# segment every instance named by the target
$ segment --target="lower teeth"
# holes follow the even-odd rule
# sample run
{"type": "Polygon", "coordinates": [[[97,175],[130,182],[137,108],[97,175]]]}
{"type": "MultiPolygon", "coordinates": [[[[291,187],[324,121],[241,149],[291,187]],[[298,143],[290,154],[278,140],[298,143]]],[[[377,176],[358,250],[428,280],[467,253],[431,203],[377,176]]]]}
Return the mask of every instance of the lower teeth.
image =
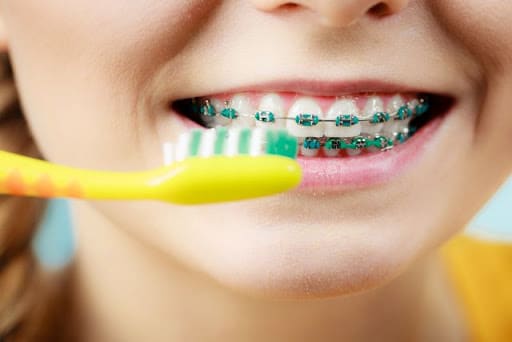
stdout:
{"type": "Polygon", "coordinates": [[[350,156],[358,155],[364,151],[372,153],[389,151],[395,146],[406,142],[409,138],[413,136],[415,130],[405,129],[401,132],[396,132],[390,137],[383,135],[362,135],[350,138],[336,138],[322,137],[324,138],[309,137],[299,140],[300,150],[303,156],[310,157],[315,157],[319,155],[321,151],[328,157],[337,157],[343,152],[350,156]]]}
{"type": "Polygon", "coordinates": [[[392,129],[373,134],[367,133],[349,137],[309,137],[299,138],[301,155],[308,157],[316,157],[322,153],[328,157],[337,157],[344,153],[349,156],[360,155],[364,150],[371,153],[389,151],[395,146],[404,143],[417,132],[417,127],[410,125],[411,120],[422,116],[426,116],[430,108],[428,101],[424,99],[420,99],[413,109],[407,104],[402,107],[394,113],[378,112],[369,119],[360,119],[353,115],[341,113],[336,120],[322,120],[318,116],[305,113],[298,115],[294,118],[284,117],[278,117],[270,111],[259,111],[255,113],[239,113],[226,102],[224,110],[216,110],[208,99],[197,98],[184,101],[191,101],[183,105],[192,118],[196,118],[195,121],[210,128],[217,126],[229,126],[234,123],[253,120],[260,124],[268,124],[264,126],[271,126],[277,122],[284,120],[292,120],[301,127],[313,127],[321,123],[335,125],[339,127],[351,127],[358,124],[363,124],[367,126],[389,124],[392,129]],[[408,126],[404,127],[406,121],[408,126]]]}

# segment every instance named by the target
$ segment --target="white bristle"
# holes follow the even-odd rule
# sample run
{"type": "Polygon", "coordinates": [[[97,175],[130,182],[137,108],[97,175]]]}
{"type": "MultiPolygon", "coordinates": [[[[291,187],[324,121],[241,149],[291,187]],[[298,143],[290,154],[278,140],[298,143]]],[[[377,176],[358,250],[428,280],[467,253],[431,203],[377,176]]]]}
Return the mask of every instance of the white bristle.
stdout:
{"type": "Polygon", "coordinates": [[[175,158],[174,154],[175,154],[174,146],[172,143],[168,142],[163,144],[164,165],[165,166],[172,164],[174,162],[175,158]]]}
{"type": "Polygon", "coordinates": [[[174,159],[178,162],[183,160],[189,156],[190,135],[188,134],[181,134],[179,138],[176,147],[175,155],[176,159],[174,159]]]}
{"type": "Polygon", "coordinates": [[[240,132],[240,128],[233,128],[229,130],[228,136],[225,148],[225,155],[230,156],[235,156],[239,154],[238,151],[239,140],[240,132]]]}
{"type": "Polygon", "coordinates": [[[250,143],[250,147],[249,152],[251,156],[258,156],[262,154],[263,150],[263,146],[265,135],[265,130],[262,128],[256,128],[252,130],[252,134],[250,143]]]}
{"type": "Polygon", "coordinates": [[[215,129],[211,129],[204,132],[201,140],[199,152],[199,156],[204,157],[209,157],[213,155],[214,151],[214,146],[217,134],[215,129]]]}

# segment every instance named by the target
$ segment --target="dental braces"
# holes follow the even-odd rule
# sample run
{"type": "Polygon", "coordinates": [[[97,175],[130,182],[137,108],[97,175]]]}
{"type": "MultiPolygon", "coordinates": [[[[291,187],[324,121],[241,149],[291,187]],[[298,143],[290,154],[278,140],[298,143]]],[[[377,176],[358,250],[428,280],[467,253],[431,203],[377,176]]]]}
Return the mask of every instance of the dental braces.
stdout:
{"type": "Polygon", "coordinates": [[[377,134],[373,135],[369,134],[363,135],[359,135],[354,137],[342,138],[329,137],[325,136],[320,138],[316,137],[307,137],[299,140],[299,144],[307,150],[318,150],[323,147],[328,150],[361,150],[364,148],[375,148],[381,151],[388,151],[398,144],[402,144],[415,134],[416,130],[415,128],[406,128],[399,132],[394,132],[391,137],[381,134],[377,134]]]}
{"type": "MultiPolygon", "coordinates": [[[[410,101],[406,103],[394,112],[377,112],[367,118],[361,118],[353,114],[340,114],[334,119],[322,119],[317,115],[305,113],[299,114],[294,117],[281,117],[277,116],[271,111],[260,110],[252,114],[245,113],[241,113],[231,107],[230,101],[224,101],[225,108],[219,111],[214,107],[209,99],[202,98],[192,99],[193,111],[211,119],[219,116],[232,121],[242,118],[249,118],[259,122],[272,124],[280,120],[293,120],[297,125],[305,127],[312,127],[324,122],[334,124],[338,127],[351,127],[366,121],[372,125],[383,124],[393,120],[400,121],[421,116],[427,113],[430,108],[429,102],[424,98],[417,99],[418,103],[413,105],[410,101]]],[[[398,144],[402,144],[415,134],[417,128],[413,127],[408,127],[400,131],[391,133],[391,137],[383,134],[361,134],[351,137],[311,137],[299,138],[299,145],[306,150],[319,150],[323,147],[324,149],[333,151],[351,150],[355,151],[365,149],[376,149],[384,152],[389,151],[398,144]]]]}
{"type": "Polygon", "coordinates": [[[374,113],[373,115],[367,118],[360,118],[353,114],[340,114],[334,119],[321,119],[318,115],[305,113],[299,114],[294,117],[281,117],[277,116],[271,111],[264,110],[253,113],[241,113],[230,106],[230,101],[224,101],[225,108],[219,111],[214,107],[209,99],[194,99],[192,104],[194,112],[209,118],[222,117],[226,119],[233,120],[241,118],[251,118],[257,121],[265,123],[274,123],[279,120],[293,120],[298,125],[306,127],[312,127],[324,122],[329,123],[333,123],[338,127],[350,127],[363,122],[367,122],[374,125],[388,122],[392,120],[397,120],[402,121],[411,118],[421,116],[428,112],[430,107],[428,101],[424,98],[419,98],[417,104],[413,106],[410,101],[391,113],[383,111],[374,113]]]}

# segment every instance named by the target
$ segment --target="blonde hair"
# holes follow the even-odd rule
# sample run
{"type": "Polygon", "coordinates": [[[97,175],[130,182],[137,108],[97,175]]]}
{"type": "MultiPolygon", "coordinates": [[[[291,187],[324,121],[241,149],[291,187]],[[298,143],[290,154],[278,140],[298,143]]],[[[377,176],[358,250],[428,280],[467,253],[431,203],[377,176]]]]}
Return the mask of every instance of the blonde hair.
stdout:
{"type": "MultiPolygon", "coordinates": [[[[33,198],[13,197],[0,195],[0,341],[15,341],[50,340],[49,334],[54,332],[56,326],[52,323],[55,319],[58,305],[56,283],[45,274],[38,263],[31,249],[32,238],[47,204],[46,200],[33,198]]],[[[0,150],[5,150],[33,157],[42,158],[32,137],[19,103],[13,75],[7,54],[2,54],[0,58],[0,150]]]]}

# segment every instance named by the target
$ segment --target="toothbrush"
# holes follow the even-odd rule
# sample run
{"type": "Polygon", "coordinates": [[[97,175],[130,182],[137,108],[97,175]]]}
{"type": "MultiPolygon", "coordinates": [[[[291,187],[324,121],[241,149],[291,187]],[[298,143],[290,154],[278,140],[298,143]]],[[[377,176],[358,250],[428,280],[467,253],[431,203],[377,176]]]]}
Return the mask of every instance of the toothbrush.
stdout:
{"type": "Polygon", "coordinates": [[[218,128],[209,130],[194,130],[181,136],[177,145],[171,148],[167,147],[167,152],[174,156],[174,161],[163,167],[147,171],[133,172],[106,172],[69,167],[0,150],[0,193],[10,195],[49,198],[59,197],[98,200],[157,200],[184,205],[200,204],[233,201],[267,196],[287,191],[298,185],[301,179],[301,170],[299,165],[294,159],[297,155],[297,139],[283,130],[235,129],[218,128]]]}

